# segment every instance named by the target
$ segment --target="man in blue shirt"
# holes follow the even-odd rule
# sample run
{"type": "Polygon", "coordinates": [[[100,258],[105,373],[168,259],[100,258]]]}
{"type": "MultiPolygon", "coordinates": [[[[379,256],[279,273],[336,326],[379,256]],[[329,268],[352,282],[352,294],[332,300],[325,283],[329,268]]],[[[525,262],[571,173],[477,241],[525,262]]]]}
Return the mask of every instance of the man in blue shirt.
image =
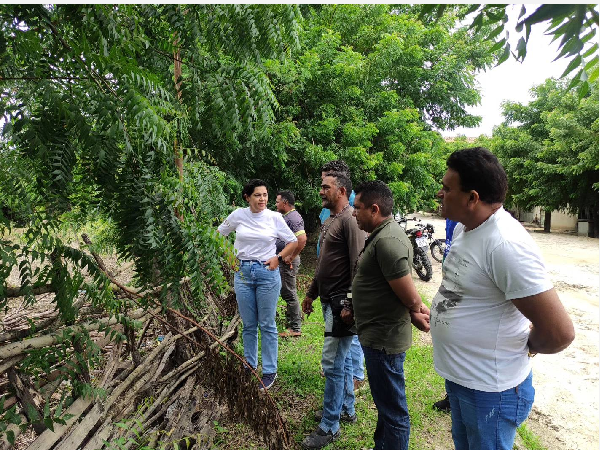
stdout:
{"type": "MultiPolygon", "coordinates": [[[[350,351],[350,355],[352,359],[354,386],[355,390],[359,389],[364,383],[365,378],[364,369],[364,354],[356,334],[353,339],[350,351]]],[[[335,160],[329,162],[322,166],[321,173],[322,178],[329,172],[341,172],[347,174],[350,178],[350,170],[347,164],[342,160],[335,160]]],[[[330,210],[327,208],[323,208],[319,216],[322,225],[330,216],[330,210]]],[[[353,189],[349,198],[350,207],[354,204],[355,193],[353,189]]],[[[319,244],[320,238],[317,241],[317,257],[320,251],[319,244]]]]}
{"type": "Polygon", "coordinates": [[[458,222],[454,221],[450,219],[446,219],[446,236],[445,243],[446,245],[444,250],[443,259],[445,259],[450,249],[453,235],[454,229],[458,222]]]}

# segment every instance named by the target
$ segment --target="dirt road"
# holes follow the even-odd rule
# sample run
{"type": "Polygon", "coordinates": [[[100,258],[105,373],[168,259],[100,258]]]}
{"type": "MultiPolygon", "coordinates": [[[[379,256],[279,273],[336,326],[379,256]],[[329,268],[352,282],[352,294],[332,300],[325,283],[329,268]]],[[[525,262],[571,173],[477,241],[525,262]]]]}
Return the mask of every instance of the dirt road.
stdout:
{"type": "MultiPolygon", "coordinates": [[[[534,383],[536,395],[533,409],[526,426],[539,437],[542,444],[550,450],[598,450],[599,444],[599,240],[562,233],[543,233],[531,228],[530,233],[541,250],[548,270],[561,300],[575,324],[576,338],[569,348],[557,355],[538,355],[532,360],[534,383]]],[[[418,289],[428,300],[432,299],[441,282],[441,264],[432,260],[434,272],[432,281],[426,283],[414,277],[418,289]]],[[[445,235],[445,222],[440,217],[414,216],[434,225],[436,237],[444,239],[445,235]]],[[[409,222],[409,228],[415,222],[409,222]]]]}

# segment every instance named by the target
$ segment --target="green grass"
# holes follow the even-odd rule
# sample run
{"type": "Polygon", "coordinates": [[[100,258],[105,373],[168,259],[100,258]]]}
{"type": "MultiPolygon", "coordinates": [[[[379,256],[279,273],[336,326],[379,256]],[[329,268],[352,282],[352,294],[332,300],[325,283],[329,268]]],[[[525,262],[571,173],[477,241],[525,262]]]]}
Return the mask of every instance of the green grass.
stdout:
{"type": "Polygon", "coordinates": [[[517,428],[517,433],[521,438],[523,443],[528,450],[547,450],[547,448],[543,446],[540,442],[538,437],[531,432],[526,426],[526,424],[523,424],[517,428]]]}
{"type": "MultiPolygon", "coordinates": [[[[272,391],[290,424],[290,430],[296,443],[300,443],[304,437],[315,429],[318,424],[313,418],[313,411],[321,408],[324,385],[324,378],[320,376],[320,363],[324,328],[320,302],[316,301],[314,305],[315,312],[303,323],[302,338],[280,339],[277,390],[272,391]],[[288,409],[294,406],[303,409],[294,413],[288,409]]],[[[449,429],[449,416],[432,409],[431,405],[445,394],[443,379],[437,375],[433,369],[433,350],[431,346],[421,345],[417,330],[413,329],[413,346],[407,353],[405,365],[406,386],[411,423],[411,435],[410,450],[419,450],[430,448],[433,435],[444,448],[451,448],[452,444],[449,429]],[[440,429],[440,421],[447,422],[447,433],[440,429]]],[[[327,449],[354,449],[373,448],[373,435],[377,419],[377,412],[367,383],[356,395],[356,410],[360,420],[355,424],[342,424],[342,436],[327,449]]],[[[278,326],[283,330],[282,319],[285,315],[285,305],[281,299],[278,309],[278,326]]]]}
{"type": "MultiPolygon", "coordinates": [[[[279,406],[283,416],[288,422],[290,434],[298,449],[300,442],[319,425],[314,419],[314,411],[321,408],[325,380],[320,375],[320,365],[324,326],[319,300],[313,304],[315,312],[303,322],[301,338],[279,339],[278,378],[274,387],[269,391],[279,406]]],[[[406,389],[411,425],[410,450],[445,449],[453,448],[450,428],[451,424],[450,415],[433,410],[432,404],[445,395],[444,380],[437,375],[433,367],[433,347],[429,344],[424,344],[420,332],[413,327],[413,346],[407,351],[405,365],[406,389]]],[[[325,449],[329,450],[345,449],[356,450],[368,449],[374,447],[373,436],[377,419],[377,412],[367,383],[356,395],[356,409],[359,419],[356,424],[341,424],[341,437],[325,449]]],[[[527,450],[544,450],[537,438],[523,425],[518,430],[527,450]]],[[[285,303],[280,298],[278,307],[277,320],[280,332],[285,329],[285,303]]],[[[262,449],[261,445],[254,439],[246,439],[243,449],[262,449]]],[[[299,293],[299,298],[303,299],[303,293],[299,293]]]]}

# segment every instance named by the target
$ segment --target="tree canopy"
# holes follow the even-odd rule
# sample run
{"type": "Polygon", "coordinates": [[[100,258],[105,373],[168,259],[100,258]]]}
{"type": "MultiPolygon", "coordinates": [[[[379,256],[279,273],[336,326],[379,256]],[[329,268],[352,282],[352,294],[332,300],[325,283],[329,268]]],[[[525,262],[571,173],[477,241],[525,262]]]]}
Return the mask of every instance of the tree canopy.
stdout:
{"type": "Polygon", "coordinates": [[[255,172],[268,174],[273,185],[292,189],[301,201],[302,210],[309,216],[308,224],[314,223],[320,207],[318,193],[320,166],[331,159],[342,158],[350,165],[353,183],[379,178],[389,184],[394,193],[397,208],[406,211],[432,207],[443,170],[443,141],[434,128],[452,128],[477,124],[480,118],[469,114],[465,108],[481,100],[474,84],[474,72],[491,64],[495,58],[489,51],[491,44],[475,38],[466,29],[453,30],[454,18],[450,16],[434,25],[425,26],[417,20],[417,8],[383,5],[322,5],[318,7],[303,7],[304,24],[300,39],[300,50],[291,58],[265,63],[279,103],[275,121],[260,149],[261,158],[250,161],[245,166],[255,172]]]}
{"type": "MultiPolygon", "coordinates": [[[[509,41],[510,32],[507,28],[508,18],[506,10],[513,5],[475,4],[460,7],[458,17],[461,21],[471,17],[470,28],[490,41],[494,42],[493,50],[503,49],[497,62],[500,64],[507,60],[511,55],[520,62],[527,56],[527,47],[532,27],[547,24],[546,34],[553,36],[553,41],[560,39],[559,52],[555,59],[564,58],[572,58],[561,78],[565,78],[575,70],[577,75],[571,77],[570,87],[578,86],[579,97],[585,96],[590,88],[590,84],[598,80],[599,63],[598,56],[598,41],[596,37],[599,23],[598,4],[547,4],[538,6],[535,11],[528,15],[525,5],[521,7],[515,31],[520,36],[515,51],[511,51],[511,45],[509,41]]],[[[456,6],[444,4],[428,4],[421,7],[420,19],[438,21],[445,11],[456,6]]]]}
{"type": "Polygon", "coordinates": [[[491,145],[502,161],[509,176],[509,201],[515,205],[528,209],[539,206],[548,211],[563,209],[593,220],[597,237],[598,219],[598,155],[599,151],[598,142],[598,82],[592,83],[590,92],[581,100],[574,88],[569,88],[569,82],[549,79],[544,83],[531,89],[535,99],[528,104],[505,102],[503,106],[504,124],[494,129],[491,145]]]}

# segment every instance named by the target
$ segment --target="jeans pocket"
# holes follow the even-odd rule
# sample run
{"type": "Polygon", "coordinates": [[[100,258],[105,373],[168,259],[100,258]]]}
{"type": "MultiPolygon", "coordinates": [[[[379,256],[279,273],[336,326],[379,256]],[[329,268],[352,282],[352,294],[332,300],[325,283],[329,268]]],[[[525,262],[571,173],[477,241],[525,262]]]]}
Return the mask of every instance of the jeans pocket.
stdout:
{"type": "Polygon", "coordinates": [[[520,426],[527,418],[532,409],[533,401],[525,398],[520,398],[517,403],[516,420],[516,427],[520,426]]]}
{"type": "Polygon", "coordinates": [[[531,411],[534,400],[535,394],[535,389],[532,384],[531,375],[519,386],[518,395],[517,407],[516,416],[516,425],[518,426],[524,422],[527,418],[531,411]]]}

